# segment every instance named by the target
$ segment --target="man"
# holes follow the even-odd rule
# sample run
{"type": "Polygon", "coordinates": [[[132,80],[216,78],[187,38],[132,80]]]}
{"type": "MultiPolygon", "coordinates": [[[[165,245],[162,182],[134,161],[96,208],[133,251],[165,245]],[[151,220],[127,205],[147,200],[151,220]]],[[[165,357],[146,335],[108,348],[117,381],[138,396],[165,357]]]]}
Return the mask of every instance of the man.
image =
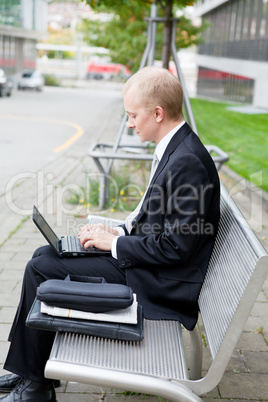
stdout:
{"type": "Polygon", "coordinates": [[[36,289],[40,283],[48,279],[63,279],[70,273],[79,275],[102,276],[109,282],[127,284],[137,295],[139,303],[143,306],[144,316],[149,319],[170,319],[179,320],[187,329],[192,330],[196,324],[198,313],[198,297],[205,274],[216,235],[219,218],[219,181],[215,166],[209,154],[196,135],[184,121],[182,111],[183,95],[179,80],[166,70],[147,66],[131,77],[125,85],[123,91],[125,108],[128,115],[128,127],[134,128],[142,141],[155,141],[157,145],[154,157],[155,162],[149,185],[142,200],[134,212],[129,215],[122,227],[111,229],[101,225],[86,225],[79,233],[80,242],[84,247],[95,246],[102,249],[111,250],[111,255],[76,259],[58,257],[49,246],[38,248],[27,265],[24,276],[21,299],[9,337],[10,347],[4,368],[16,374],[1,377],[0,386],[1,390],[14,387],[16,380],[20,383],[1,401],[10,402],[15,400],[44,402],[56,400],[53,382],[44,378],[44,368],[49,355],[54,337],[53,333],[31,329],[25,326],[25,320],[35,297],[36,289]]]}

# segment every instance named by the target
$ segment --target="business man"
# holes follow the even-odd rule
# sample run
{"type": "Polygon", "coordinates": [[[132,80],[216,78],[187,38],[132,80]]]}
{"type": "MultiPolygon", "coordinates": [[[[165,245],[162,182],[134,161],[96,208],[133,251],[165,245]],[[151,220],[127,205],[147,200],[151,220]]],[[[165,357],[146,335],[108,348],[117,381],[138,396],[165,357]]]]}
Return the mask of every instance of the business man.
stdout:
{"type": "Polygon", "coordinates": [[[143,306],[144,316],[149,319],[170,319],[179,320],[187,329],[192,330],[196,324],[198,313],[198,297],[208,264],[218,226],[219,216],[219,180],[213,161],[197,136],[184,121],[182,110],[183,94],[179,81],[165,69],[146,67],[131,77],[124,86],[123,92],[125,109],[128,115],[128,127],[133,128],[142,141],[155,141],[157,145],[149,185],[138,207],[128,216],[123,227],[111,229],[102,225],[85,225],[79,233],[80,243],[86,247],[93,245],[102,249],[111,250],[111,255],[98,257],[73,259],[58,257],[49,246],[38,248],[27,265],[24,278],[20,303],[9,337],[10,347],[4,368],[16,374],[0,377],[0,386],[2,390],[16,386],[6,397],[0,399],[6,402],[23,401],[33,401],[44,402],[56,400],[53,382],[44,378],[44,368],[49,355],[54,337],[53,333],[31,329],[25,326],[25,320],[35,297],[36,289],[40,283],[48,279],[63,279],[70,273],[79,275],[102,276],[109,282],[128,284],[137,295],[139,303],[143,306]]]}

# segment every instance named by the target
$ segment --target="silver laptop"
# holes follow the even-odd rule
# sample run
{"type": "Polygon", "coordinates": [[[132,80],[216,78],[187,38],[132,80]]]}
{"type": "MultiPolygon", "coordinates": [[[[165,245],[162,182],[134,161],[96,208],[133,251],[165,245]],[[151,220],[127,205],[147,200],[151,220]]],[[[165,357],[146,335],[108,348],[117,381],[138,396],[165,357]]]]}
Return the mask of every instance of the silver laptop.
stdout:
{"type": "Polygon", "coordinates": [[[63,236],[59,239],[42,215],[38,210],[36,206],[33,206],[33,212],[32,217],[33,221],[37,227],[49,243],[58,254],[63,257],[84,257],[93,255],[97,255],[110,254],[110,251],[106,251],[93,247],[92,246],[86,249],[82,247],[79,240],[77,236],[63,236]]]}

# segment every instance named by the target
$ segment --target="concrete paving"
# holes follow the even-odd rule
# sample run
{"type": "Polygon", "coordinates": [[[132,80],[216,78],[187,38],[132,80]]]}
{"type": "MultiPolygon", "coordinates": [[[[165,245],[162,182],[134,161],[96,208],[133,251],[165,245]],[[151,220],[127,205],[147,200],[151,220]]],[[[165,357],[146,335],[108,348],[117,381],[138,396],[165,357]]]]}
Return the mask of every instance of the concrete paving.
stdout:
{"type": "MultiPolygon", "coordinates": [[[[205,401],[268,401],[268,281],[266,281],[255,304],[225,373],[219,385],[212,391],[202,397],[205,401]]],[[[3,366],[8,348],[7,338],[19,299],[23,273],[26,262],[30,259],[35,248],[45,243],[43,238],[33,224],[30,218],[24,220],[20,219],[13,214],[9,222],[11,230],[3,240],[0,250],[0,375],[4,374],[3,366]]],[[[71,183],[80,184],[84,170],[91,171],[95,169],[92,162],[86,154],[86,138],[77,141],[74,147],[50,166],[48,166],[48,172],[52,172],[58,177],[58,181],[48,194],[45,204],[40,206],[44,208],[49,221],[59,234],[77,230],[80,224],[84,223],[88,210],[81,208],[77,211],[71,206],[64,205],[64,212],[69,207],[69,214],[57,214],[57,209],[61,201],[54,196],[57,186],[66,186],[71,183]],[[61,167],[68,165],[68,175],[61,167]]],[[[249,222],[264,245],[268,250],[268,202],[267,195],[229,170],[224,167],[220,174],[223,181],[249,222]]],[[[70,382],[62,382],[61,387],[57,389],[57,402],[78,401],[76,402],[105,400],[106,402],[125,399],[130,401],[157,400],[157,397],[124,393],[120,391],[70,382]]],[[[210,363],[209,351],[204,346],[204,365],[203,369],[205,373],[210,363]]],[[[30,191],[24,183],[19,190],[25,197],[32,197],[30,191]]],[[[1,221],[6,222],[8,211],[3,204],[0,213],[1,221]]],[[[114,213],[106,211],[108,215],[117,218],[124,218],[123,212],[114,213]]],[[[102,140],[106,140],[106,128],[104,123],[102,140]]],[[[111,121],[108,116],[109,127],[107,131],[111,132],[111,121]]]]}

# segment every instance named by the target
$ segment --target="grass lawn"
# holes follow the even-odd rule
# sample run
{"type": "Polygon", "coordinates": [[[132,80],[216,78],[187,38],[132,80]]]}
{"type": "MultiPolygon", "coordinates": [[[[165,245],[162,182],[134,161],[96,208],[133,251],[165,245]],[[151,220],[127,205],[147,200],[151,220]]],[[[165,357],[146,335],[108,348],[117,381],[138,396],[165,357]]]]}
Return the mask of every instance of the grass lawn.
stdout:
{"type": "Polygon", "coordinates": [[[227,164],[230,168],[248,180],[253,182],[263,189],[268,192],[268,114],[244,114],[227,110],[228,104],[199,99],[191,99],[191,103],[197,126],[200,138],[204,144],[211,145],[216,145],[229,155],[230,160],[227,164]]]}

